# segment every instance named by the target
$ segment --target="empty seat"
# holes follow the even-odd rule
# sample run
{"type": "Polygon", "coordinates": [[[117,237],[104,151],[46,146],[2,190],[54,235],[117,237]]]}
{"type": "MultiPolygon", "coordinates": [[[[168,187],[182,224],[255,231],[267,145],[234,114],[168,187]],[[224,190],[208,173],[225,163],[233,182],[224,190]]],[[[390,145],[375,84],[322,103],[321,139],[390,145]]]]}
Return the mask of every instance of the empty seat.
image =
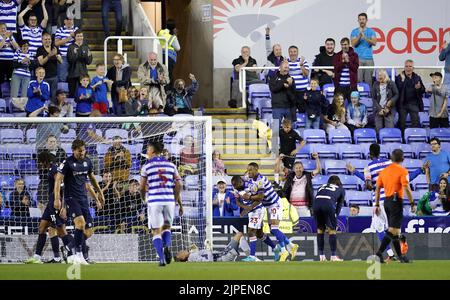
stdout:
{"type": "Polygon", "coordinates": [[[424,127],[429,127],[430,125],[429,118],[429,114],[426,112],[419,112],[420,124],[424,127]]]}
{"type": "Polygon", "coordinates": [[[422,161],[418,159],[404,159],[402,166],[406,168],[409,172],[417,170],[417,169],[422,167],[422,161]]]}
{"type": "Polygon", "coordinates": [[[347,171],[346,166],[346,162],[341,160],[326,160],[323,162],[325,174],[329,175],[334,174],[346,174],[347,171]]]}
{"type": "Polygon", "coordinates": [[[350,191],[346,191],[345,198],[345,199],[347,206],[353,205],[366,206],[371,206],[372,204],[372,193],[369,191],[358,191],[348,190],[350,191]]]}
{"type": "Polygon", "coordinates": [[[370,98],[371,96],[371,88],[368,83],[362,82],[358,82],[357,84],[357,88],[360,95],[360,97],[365,97],[370,98]]]}
{"type": "Polygon", "coordinates": [[[413,148],[415,152],[415,157],[419,159],[423,159],[424,158],[428,155],[432,153],[430,145],[425,143],[414,143],[410,145],[413,147],[413,148]]]}
{"type": "Polygon", "coordinates": [[[329,175],[316,175],[312,180],[313,188],[316,189],[317,189],[322,185],[327,183],[329,178],[329,175]]]}
{"type": "Polygon", "coordinates": [[[428,142],[428,135],[426,129],[422,128],[406,128],[404,133],[405,141],[408,144],[412,142],[424,142],[424,143],[428,142]]]}
{"type": "Polygon", "coordinates": [[[40,180],[38,175],[27,175],[23,177],[25,182],[25,186],[29,189],[27,190],[37,190],[38,186],[40,180]]]}
{"type": "Polygon", "coordinates": [[[305,129],[303,133],[303,138],[309,143],[326,143],[326,134],[324,130],[320,129],[305,129]]]}
{"type": "Polygon", "coordinates": [[[351,135],[350,131],[345,129],[330,129],[328,133],[328,139],[330,144],[337,143],[350,143],[352,142],[351,135]]]}
{"type": "Polygon", "coordinates": [[[430,98],[428,98],[424,97],[422,100],[423,102],[424,112],[428,113],[430,108],[430,98]]]}
{"type": "Polygon", "coordinates": [[[331,84],[325,84],[323,87],[324,94],[326,98],[333,98],[334,96],[334,92],[335,88],[333,83],[329,83],[331,84]]]}
{"type": "Polygon", "coordinates": [[[27,143],[35,143],[36,141],[36,135],[37,129],[35,128],[31,128],[26,131],[26,139],[27,143]]]}
{"type": "Polygon", "coordinates": [[[301,159],[301,161],[303,165],[305,171],[309,171],[310,172],[316,169],[316,160],[305,159],[301,159]]]}
{"type": "Polygon", "coordinates": [[[296,154],[296,158],[299,159],[309,159],[311,157],[310,152],[311,145],[307,144],[299,150],[296,154]]]}
{"type": "Polygon", "coordinates": [[[367,113],[370,115],[373,111],[373,100],[371,98],[363,97],[361,98],[360,99],[360,103],[365,105],[367,109],[367,113]]]}
{"type": "Polygon", "coordinates": [[[0,98],[0,113],[7,113],[7,107],[6,102],[5,100],[0,98]]]}
{"type": "Polygon", "coordinates": [[[268,84],[258,83],[260,84],[253,84],[249,85],[248,93],[249,97],[248,100],[250,104],[250,108],[254,109],[261,117],[262,115],[262,108],[271,108],[271,92],[268,84]]]}
{"type": "Polygon", "coordinates": [[[105,144],[99,143],[96,148],[98,155],[100,158],[104,158],[104,157],[108,150],[112,145],[113,144],[105,144]]]}
{"type": "Polygon", "coordinates": [[[429,188],[426,178],[426,175],[422,174],[420,175],[414,179],[411,183],[415,191],[420,190],[428,190],[429,188]]]}
{"type": "Polygon", "coordinates": [[[394,143],[393,143],[386,144],[387,148],[388,148],[390,153],[391,153],[396,149],[400,149],[403,151],[405,159],[406,158],[414,158],[415,156],[415,150],[413,146],[406,144],[394,143]]]}
{"type": "Polygon", "coordinates": [[[22,130],[20,129],[1,129],[0,132],[0,142],[3,143],[23,143],[24,139],[24,135],[22,130]]]}
{"type": "Polygon", "coordinates": [[[363,183],[360,179],[355,176],[349,175],[340,175],[342,174],[338,175],[342,183],[343,188],[347,190],[360,190],[363,183]]]}
{"type": "Polygon", "coordinates": [[[128,131],[124,129],[107,129],[105,132],[105,139],[111,139],[115,136],[120,136],[122,140],[127,141],[128,139],[128,131]]]}
{"type": "Polygon", "coordinates": [[[69,92],[68,85],[68,83],[66,82],[58,82],[58,89],[61,89],[67,92],[69,92]]]}
{"type": "Polygon", "coordinates": [[[380,143],[384,144],[385,143],[393,142],[402,143],[402,137],[401,130],[397,128],[381,128],[379,132],[380,143]]]}
{"type": "Polygon", "coordinates": [[[76,133],[74,129],[68,129],[70,130],[66,133],[64,134],[63,132],[60,136],[60,142],[63,143],[71,143],[77,138],[76,133]]]}
{"type": "Polygon", "coordinates": [[[14,161],[10,160],[0,160],[0,174],[11,175],[13,175],[15,172],[16,167],[14,161]]]}
{"type": "Polygon", "coordinates": [[[439,138],[441,142],[450,142],[450,129],[448,128],[434,128],[430,129],[430,138],[434,138],[435,137],[439,138]]]}
{"type": "Polygon", "coordinates": [[[35,154],[36,150],[36,145],[34,144],[7,144],[6,146],[6,150],[9,154],[12,160],[13,159],[32,159],[35,154]]]}
{"type": "Polygon", "coordinates": [[[339,157],[342,159],[357,158],[361,158],[363,157],[363,153],[361,145],[355,144],[357,145],[351,144],[340,144],[338,145],[338,149],[339,157]]]}
{"type": "Polygon", "coordinates": [[[356,144],[363,143],[376,143],[377,141],[377,137],[376,132],[374,129],[370,128],[359,128],[354,131],[354,141],[356,144]]]}
{"type": "Polygon", "coordinates": [[[2,175],[4,176],[0,176],[0,184],[1,188],[5,191],[10,191],[14,189],[14,183],[17,177],[13,175],[2,175]]]}
{"type": "Polygon", "coordinates": [[[140,172],[140,159],[132,159],[132,165],[131,163],[130,173],[133,174],[139,174],[140,172]]]}
{"type": "Polygon", "coordinates": [[[296,122],[297,128],[305,128],[306,126],[306,114],[302,113],[298,113],[297,116],[297,120],[296,122]]]}
{"type": "Polygon", "coordinates": [[[71,147],[71,143],[61,143],[61,148],[64,149],[64,150],[68,156],[72,155],[73,152],[71,147]]]}
{"type": "Polygon", "coordinates": [[[19,160],[17,163],[17,168],[19,172],[21,175],[30,174],[37,174],[38,172],[36,160],[32,159],[26,159],[24,160],[19,160]]]}
{"type": "Polygon", "coordinates": [[[347,163],[351,164],[356,170],[362,173],[364,172],[364,168],[367,167],[370,161],[371,160],[357,159],[347,159],[346,162],[347,163]]]}
{"type": "Polygon", "coordinates": [[[317,153],[321,159],[326,159],[326,158],[330,159],[334,159],[338,158],[338,149],[336,145],[320,144],[313,144],[315,145],[311,145],[311,154],[313,153],[317,153]]]}

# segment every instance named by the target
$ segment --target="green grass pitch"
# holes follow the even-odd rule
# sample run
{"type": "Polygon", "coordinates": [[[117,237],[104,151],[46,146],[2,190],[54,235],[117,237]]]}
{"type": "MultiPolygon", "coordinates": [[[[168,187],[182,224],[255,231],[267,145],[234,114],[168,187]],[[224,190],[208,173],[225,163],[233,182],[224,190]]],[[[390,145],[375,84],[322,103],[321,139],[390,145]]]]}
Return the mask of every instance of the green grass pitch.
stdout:
{"type": "MultiPolygon", "coordinates": [[[[80,279],[142,279],[181,280],[185,279],[194,280],[237,280],[241,279],[264,280],[291,279],[350,279],[363,280],[367,279],[367,270],[370,264],[362,261],[347,261],[345,262],[292,262],[280,263],[270,262],[248,263],[241,262],[217,263],[173,263],[165,267],[160,267],[154,263],[128,263],[106,264],[102,263],[86,266],[81,266],[80,279]]],[[[397,262],[393,262],[381,266],[380,279],[427,279],[431,280],[442,279],[450,279],[450,261],[415,261],[411,264],[401,264],[397,262]]],[[[61,264],[28,265],[10,264],[2,264],[0,268],[0,280],[11,279],[67,279],[66,274],[69,265],[61,264]]]]}

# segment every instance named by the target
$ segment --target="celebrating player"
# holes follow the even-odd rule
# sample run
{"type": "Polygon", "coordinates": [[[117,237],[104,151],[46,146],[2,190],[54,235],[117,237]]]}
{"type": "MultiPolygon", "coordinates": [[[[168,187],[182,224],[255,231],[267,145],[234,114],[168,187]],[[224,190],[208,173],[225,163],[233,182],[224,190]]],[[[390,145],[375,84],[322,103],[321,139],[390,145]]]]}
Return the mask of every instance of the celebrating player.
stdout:
{"type": "Polygon", "coordinates": [[[57,174],[57,167],[55,163],[55,156],[49,152],[41,152],[38,156],[38,160],[42,167],[43,170],[48,170],[48,197],[49,201],[41,218],[38,231],[39,235],[34,256],[28,259],[25,263],[34,264],[38,264],[42,263],[41,259],[42,253],[46,240],[47,236],[46,232],[49,227],[56,227],[57,234],[62,239],[65,246],[73,245],[73,237],[67,233],[65,226],[65,221],[60,217],[60,212],[54,208],[54,197],[53,195],[55,187],[55,178],[57,174]]]}
{"type": "Polygon", "coordinates": [[[148,160],[146,164],[142,167],[141,174],[140,190],[142,199],[148,203],[148,216],[149,228],[152,232],[153,245],[159,257],[159,267],[171,263],[172,255],[170,251],[171,239],[171,228],[173,221],[175,210],[175,200],[179,206],[179,215],[182,216],[183,212],[183,208],[181,200],[181,179],[175,165],[167,160],[161,155],[163,148],[161,144],[157,142],[150,142],[147,146],[147,154],[148,160]]]}
{"type": "Polygon", "coordinates": [[[328,183],[323,185],[319,188],[313,204],[313,209],[314,215],[317,225],[317,238],[320,261],[325,261],[327,260],[324,254],[324,234],[326,228],[328,230],[331,255],[331,261],[343,261],[336,255],[337,241],[336,237],[337,221],[337,217],[339,214],[345,198],[345,192],[339,177],[335,175],[329,177],[328,183]]]}
{"type": "Polygon", "coordinates": [[[71,262],[75,264],[81,264],[86,265],[90,264],[85,259],[83,252],[87,253],[86,239],[93,235],[92,226],[92,218],[90,214],[88,201],[86,184],[88,179],[97,193],[98,199],[101,205],[104,205],[104,196],[94,175],[92,162],[86,155],[85,142],[76,138],[72,144],[73,155],[64,160],[58,168],[58,172],[56,176],[54,190],[54,208],[58,211],[62,208],[60,190],[61,183],[64,183],[64,197],[67,207],[68,215],[73,218],[75,229],[75,254],[71,258],[71,262]]]}
{"type": "Polygon", "coordinates": [[[219,253],[214,253],[209,249],[199,250],[197,246],[192,246],[190,250],[182,250],[177,253],[175,259],[178,262],[226,262],[235,261],[239,254],[239,247],[243,250],[246,255],[249,255],[250,249],[248,242],[245,238],[243,233],[237,232],[233,237],[229,244],[219,253]]]}

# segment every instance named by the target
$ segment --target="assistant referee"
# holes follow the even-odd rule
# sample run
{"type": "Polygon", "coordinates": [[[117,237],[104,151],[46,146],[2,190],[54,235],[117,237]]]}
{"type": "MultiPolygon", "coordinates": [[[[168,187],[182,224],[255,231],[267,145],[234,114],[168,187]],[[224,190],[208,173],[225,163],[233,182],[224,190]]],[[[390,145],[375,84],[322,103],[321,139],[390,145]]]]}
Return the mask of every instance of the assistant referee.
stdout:
{"type": "Polygon", "coordinates": [[[388,229],[376,254],[379,258],[381,263],[385,263],[382,254],[390,243],[391,241],[399,259],[401,263],[409,263],[409,259],[404,255],[401,254],[400,237],[401,229],[401,225],[403,218],[403,196],[405,191],[411,205],[411,212],[415,212],[415,207],[411,189],[409,183],[409,177],[407,169],[401,166],[404,159],[403,150],[397,149],[392,152],[391,156],[392,164],[380,172],[376,185],[375,200],[375,212],[378,216],[380,213],[380,189],[384,187],[385,195],[384,207],[387,217],[388,229]]]}

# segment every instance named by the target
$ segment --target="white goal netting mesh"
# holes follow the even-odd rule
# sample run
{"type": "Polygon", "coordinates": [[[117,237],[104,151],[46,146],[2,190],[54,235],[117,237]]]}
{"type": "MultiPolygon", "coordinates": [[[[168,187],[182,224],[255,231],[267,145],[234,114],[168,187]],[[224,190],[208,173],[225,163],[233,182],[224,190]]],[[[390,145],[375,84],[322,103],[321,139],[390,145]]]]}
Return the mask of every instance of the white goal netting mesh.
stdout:
{"type": "MultiPolygon", "coordinates": [[[[182,179],[183,188],[181,194],[185,214],[180,217],[176,206],[174,223],[172,229],[172,253],[187,248],[194,244],[203,249],[205,239],[212,239],[211,202],[210,189],[211,171],[207,172],[210,167],[211,150],[210,127],[210,120],[205,117],[167,118],[135,118],[47,118],[34,122],[21,118],[0,121],[0,262],[20,262],[34,255],[40,218],[49,200],[47,175],[49,169],[43,169],[38,159],[38,154],[44,151],[50,152],[59,163],[72,154],[71,143],[77,138],[86,142],[87,156],[92,160],[96,177],[105,196],[105,205],[100,209],[91,194],[89,197],[94,235],[86,242],[89,247],[89,255],[92,260],[120,262],[125,261],[157,261],[157,256],[152,244],[151,234],[148,227],[147,204],[141,200],[139,188],[140,170],[147,160],[146,155],[147,142],[158,141],[164,144],[164,154],[168,160],[175,164],[182,179]]],[[[54,255],[49,237],[44,248],[43,260],[52,259],[54,255]]],[[[73,233],[73,222],[69,216],[66,224],[68,233],[73,233]]],[[[55,235],[54,230],[49,229],[48,237],[55,235]]]]}

